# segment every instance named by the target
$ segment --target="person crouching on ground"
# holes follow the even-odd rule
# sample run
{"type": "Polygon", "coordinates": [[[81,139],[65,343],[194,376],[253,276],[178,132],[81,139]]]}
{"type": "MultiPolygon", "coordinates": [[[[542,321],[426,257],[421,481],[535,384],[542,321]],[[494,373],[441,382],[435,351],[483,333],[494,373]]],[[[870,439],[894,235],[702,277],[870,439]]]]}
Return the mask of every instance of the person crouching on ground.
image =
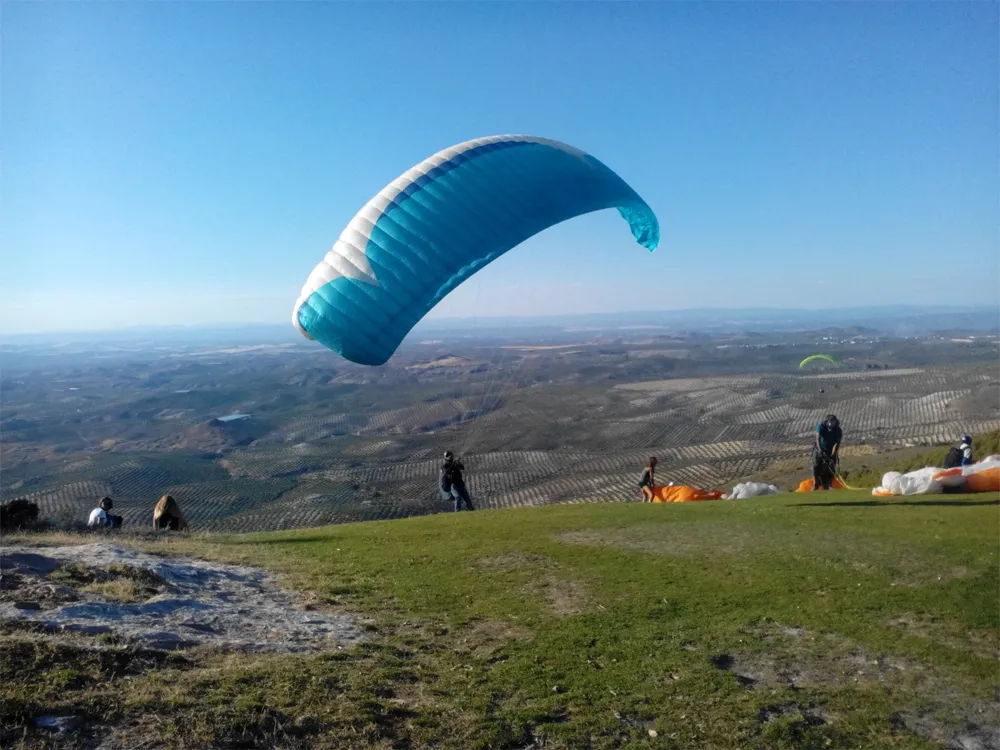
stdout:
{"type": "Polygon", "coordinates": [[[959,448],[961,452],[961,466],[964,467],[971,465],[975,463],[973,459],[972,436],[965,435],[959,448]]]}
{"type": "Polygon", "coordinates": [[[964,435],[959,447],[951,447],[947,453],[942,464],[942,468],[946,469],[950,469],[968,466],[974,463],[973,458],[972,437],[968,435],[964,435]]]}
{"type": "Polygon", "coordinates": [[[106,496],[100,500],[98,507],[92,510],[88,520],[88,527],[98,527],[117,528],[121,526],[123,519],[120,515],[114,515],[110,513],[113,507],[113,500],[106,496]]]}
{"type": "Polygon", "coordinates": [[[643,470],[639,484],[643,499],[643,502],[654,502],[654,497],[653,488],[655,485],[655,468],[657,464],[657,457],[651,456],[648,460],[643,470]]]}
{"type": "Polygon", "coordinates": [[[842,432],[837,417],[831,414],[827,416],[826,420],[816,426],[813,450],[813,467],[814,491],[822,488],[827,490],[831,489],[839,458],[838,452],[842,437],[842,432]]]}
{"type": "Polygon", "coordinates": [[[447,485],[450,489],[450,494],[454,501],[454,509],[457,513],[460,509],[463,501],[469,510],[474,510],[471,499],[465,486],[463,474],[464,466],[460,461],[455,460],[452,451],[446,451],[444,455],[445,460],[442,469],[442,490],[447,485]]]}
{"type": "Polygon", "coordinates": [[[179,506],[172,496],[164,495],[155,506],[153,516],[153,526],[154,530],[168,529],[175,531],[189,530],[189,527],[180,510],[179,506]]]}

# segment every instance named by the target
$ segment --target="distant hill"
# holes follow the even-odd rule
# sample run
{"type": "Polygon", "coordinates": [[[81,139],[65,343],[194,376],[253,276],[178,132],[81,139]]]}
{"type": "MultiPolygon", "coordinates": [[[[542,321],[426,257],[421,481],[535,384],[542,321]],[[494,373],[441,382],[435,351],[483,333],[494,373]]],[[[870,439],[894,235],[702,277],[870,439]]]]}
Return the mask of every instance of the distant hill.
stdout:
{"type": "Polygon", "coordinates": [[[265,432],[259,421],[251,417],[229,421],[215,419],[189,427],[169,446],[170,450],[192,451],[202,453],[220,453],[238,447],[249,445],[265,432]]]}
{"type": "Polygon", "coordinates": [[[128,453],[135,452],[144,453],[179,452],[198,455],[218,456],[234,449],[249,446],[256,440],[266,434],[269,428],[259,420],[251,418],[228,421],[216,419],[189,426],[181,432],[159,437],[117,442],[111,441],[108,447],[116,453],[128,453]]]}

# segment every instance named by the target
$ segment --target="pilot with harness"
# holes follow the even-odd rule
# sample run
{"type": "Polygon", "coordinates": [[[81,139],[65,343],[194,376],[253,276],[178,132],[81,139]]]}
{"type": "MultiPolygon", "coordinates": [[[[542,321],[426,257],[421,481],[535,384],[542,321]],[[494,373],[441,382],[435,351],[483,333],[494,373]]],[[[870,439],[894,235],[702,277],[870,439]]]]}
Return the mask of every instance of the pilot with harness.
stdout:
{"type": "Polygon", "coordinates": [[[968,466],[974,463],[973,458],[972,437],[968,435],[964,435],[961,443],[958,448],[952,447],[946,455],[943,464],[943,468],[948,469],[968,466]]]}
{"type": "Polygon", "coordinates": [[[460,461],[455,460],[452,451],[446,451],[444,455],[445,460],[439,474],[440,490],[444,498],[451,497],[454,501],[454,511],[459,512],[463,501],[470,511],[474,509],[467,489],[464,482],[463,471],[465,467],[460,461]]]}
{"type": "Polygon", "coordinates": [[[834,477],[837,471],[839,460],[839,449],[842,439],[842,432],[836,415],[829,414],[825,420],[816,426],[813,453],[813,490],[826,489],[831,489],[834,477]]]}

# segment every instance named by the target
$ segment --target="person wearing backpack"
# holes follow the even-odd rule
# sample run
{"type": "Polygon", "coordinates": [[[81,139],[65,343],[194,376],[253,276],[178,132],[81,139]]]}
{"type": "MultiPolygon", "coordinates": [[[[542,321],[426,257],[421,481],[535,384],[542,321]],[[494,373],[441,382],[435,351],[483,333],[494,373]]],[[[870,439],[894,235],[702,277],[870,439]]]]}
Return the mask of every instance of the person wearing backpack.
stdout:
{"type": "Polygon", "coordinates": [[[842,439],[842,431],[837,416],[830,413],[825,420],[816,426],[813,453],[813,490],[826,489],[831,489],[839,458],[839,449],[842,439]]]}
{"type": "Polygon", "coordinates": [[[954,447],[950,448],[944,459],[943,468],[948,469],[968,466],[974,463],[973,459],[972,440],[971,436],[965,435],[959,447],[954,447]]]}
{"type": "Polygon", "coordinates": [[[448,473],[443,465],[439,471],[439,487],[440,495],[442,500],[452,500],[451,489],[451,484],[448,473]]]}
{"type": "Polygon", "coordinates": [[[452,451],[446,451],[444,455],[445,460],[439,474],[439,478],[442,494],[448,493],[454,501],[454,511],[459,512],[463,501],[469,511],[474,510],[468,491],[465,486],[463,474],[464,466],[460,461],[455,460],[452,451]]]}

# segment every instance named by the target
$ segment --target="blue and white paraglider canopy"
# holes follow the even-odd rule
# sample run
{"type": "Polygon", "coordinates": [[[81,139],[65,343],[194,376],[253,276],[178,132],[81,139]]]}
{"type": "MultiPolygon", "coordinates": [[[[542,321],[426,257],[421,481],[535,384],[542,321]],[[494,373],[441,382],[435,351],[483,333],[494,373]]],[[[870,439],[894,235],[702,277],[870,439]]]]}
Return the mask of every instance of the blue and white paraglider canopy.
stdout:
{"type": "Polygon", "coordinates": [[[293,323],[299,331],[357,364],[381,365],[390,358],[412,327],[452,290],[489,263],[532,236],[564,220],[599,210],[617,207],[638,243],[652,251],[659,242],[659,224],[653,211],[627,183],[597,159],[580,150],[554,140],[521,135],[503,135],[471,140],[443,150],[417,165],[385,187],[358,212],[308,278],[293,310],[293,323]]]}

